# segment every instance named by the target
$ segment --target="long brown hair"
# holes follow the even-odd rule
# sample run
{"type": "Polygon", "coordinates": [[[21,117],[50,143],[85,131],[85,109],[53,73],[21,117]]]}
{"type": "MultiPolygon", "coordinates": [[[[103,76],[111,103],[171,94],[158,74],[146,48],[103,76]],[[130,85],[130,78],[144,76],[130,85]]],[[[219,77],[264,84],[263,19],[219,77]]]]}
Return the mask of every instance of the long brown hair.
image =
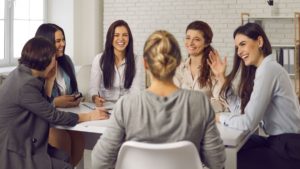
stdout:
{"type": "Polygon", "coordinates": [[[194,21],[188,25],[186,29],[186,33],[189,30],[196,30],[202,33],[205,41],[205,44],[208,45],[204,48],[203,55],[201,62],[201,66],[202,65],[199,71],[200,76],[198,80],[201,88],[202,87],[209,86],[210,89],[212,87],[211,70],[207,62],[207,60],[209,56],[210,51],[212,51],[214,50],[211,44],[213,36],[213,33],[209,25],[206,23],[202,21],[194,21]]]}
{"type": "MultiPolygon", "coordinates": [[[[257,67],[253,66],[246,66],[245,64],[238,55],[237,47],[235,50],[233,68],[229,75],[226,78],[226,80],[221,90],[221,97],[226,100],[228,96],[228,92],[232,89],[232,84],[233,80],[235,80],[237,74],[240,70],[240,79],[237,90],[239,96],[241,100],[241,112],[244,113],[244,110],[250,99],[251,94],[253,90],[255,75],[257,67]]],[[[257,24],[253,23],[247,23],[247,24],[240,26],[234,31],[233,38],[235,38],[237,34],[241,34],[244,35],[253,40],[257,40],[259,38],[257,37],[262,37],[263,41],[263,45],[261,48],[264,58],[272,53],[272,48],[270,43],[265,33],[261,27],[257,24]]]]}

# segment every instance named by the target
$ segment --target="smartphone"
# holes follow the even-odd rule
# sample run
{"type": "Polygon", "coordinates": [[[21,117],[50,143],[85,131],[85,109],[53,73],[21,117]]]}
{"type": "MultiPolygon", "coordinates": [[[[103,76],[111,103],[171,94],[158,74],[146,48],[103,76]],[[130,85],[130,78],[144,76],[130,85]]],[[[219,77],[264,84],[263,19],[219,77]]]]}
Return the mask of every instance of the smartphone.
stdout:
{"type": "Polygon", "coordinates": [[[78,92],[78,93],[73,94],[75,99],[76,100],[80,99],[82,97],[82,93],[78,92]]]}

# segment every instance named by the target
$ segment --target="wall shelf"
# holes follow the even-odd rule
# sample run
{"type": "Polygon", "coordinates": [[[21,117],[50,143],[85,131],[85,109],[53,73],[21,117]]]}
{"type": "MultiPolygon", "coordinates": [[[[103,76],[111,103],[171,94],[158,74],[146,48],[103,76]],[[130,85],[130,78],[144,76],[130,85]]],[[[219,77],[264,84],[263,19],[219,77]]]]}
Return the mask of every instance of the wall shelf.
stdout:
{"type": "Polygon", "coordinates": [[[292,16],[249,16],[249,19],[294,19],[294,17],[292,16]]]}

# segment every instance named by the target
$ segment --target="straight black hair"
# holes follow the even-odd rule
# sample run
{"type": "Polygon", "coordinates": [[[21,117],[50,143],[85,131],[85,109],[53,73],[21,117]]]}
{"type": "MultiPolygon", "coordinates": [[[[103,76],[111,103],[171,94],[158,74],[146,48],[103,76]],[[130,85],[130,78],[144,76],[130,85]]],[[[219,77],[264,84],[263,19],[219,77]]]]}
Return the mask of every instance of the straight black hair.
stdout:
{"type": "MultiPolygon", "coordinates": [[[[57,57],[57,62],[59,66],[63,69],[70,78],[72,93],[76,92],[78,91],[78,87],[76,79],[76,76],[74,71],[73,66],[70,59],[65,54],[65,49],[64,47],[63,56],[57,57]]],[[[43,37],[49,40],[54,46],[55,44],[55,32],[60,31],[61,31],[65,39],[65,34],[63,29],[57,25],[55,24],[50,23],[46,23],[41,25],[40,25],[36,32],[35,36],[38,37],[43,37]]]]}
{"type": "Polygon", "coordinates": [[[128,89],[131,87],[136,71],[135,61],[134,57],[133,46],[133,39],[131,31],[127,23],[123,20],[117,20],[111,24],[108,30],[106,37],[105,48],[100,60],[100,67],[103,72],[103,76],[104,86],[107,89],[111,88],[113,84],[114,80],[115,69],[114,68],[115,63],[114,60],[114,49],[113,45],[112,45],[116,27],[124,26],[127,29],[129,37],[129,42],[127,48],[126,46],[125,65],[126,63],[125,69],[125,73],[124,88],[128,89]]]}

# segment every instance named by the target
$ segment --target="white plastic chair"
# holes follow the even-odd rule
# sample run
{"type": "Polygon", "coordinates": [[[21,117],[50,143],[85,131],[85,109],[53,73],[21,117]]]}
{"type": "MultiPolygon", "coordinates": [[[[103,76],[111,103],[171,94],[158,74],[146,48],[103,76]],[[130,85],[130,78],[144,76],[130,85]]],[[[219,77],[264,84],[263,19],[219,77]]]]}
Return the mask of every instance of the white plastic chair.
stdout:
{"type": "Polygon", "coordinates": [[[87,100],[85,101],[89,101],[88,92],[89,88],[90,74],[91,70],[91,66],[90,64],[88,65],[84,65],[80,66],[80,67],[76,74],[77,84],[78,82],[78,88],[79,90],[87,100]]]}
{"type": "Polygon", "coordinates": [[[183,141],[171,143],[159,143],[161,144],[139,142],[133,141],[127,141],[121,146],[118,157],[115,169],[202,169],[202,164],[199,156],[198,151],[194,144],[189,141],[183,141]]]}

